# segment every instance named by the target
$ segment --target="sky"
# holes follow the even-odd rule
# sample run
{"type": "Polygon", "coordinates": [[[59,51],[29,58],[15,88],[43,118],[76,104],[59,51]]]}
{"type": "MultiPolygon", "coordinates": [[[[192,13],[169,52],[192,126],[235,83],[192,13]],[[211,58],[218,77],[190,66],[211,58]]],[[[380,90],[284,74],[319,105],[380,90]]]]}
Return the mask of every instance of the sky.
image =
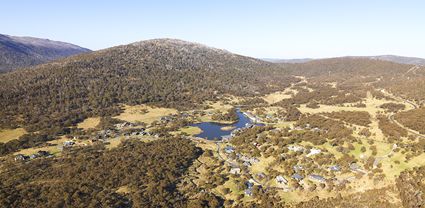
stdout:
{"type": "Polygon", "coordinates": [[[244,55],[260,58],[317,58],[347,56],[392,54],[425,58],[425,1],[417,0],[247,0],[164,0],[140,1],[84,0],[61,1],[55,0],[0,0],[0,34],[37,37],[68,42],[94,50],[155,38],[175,38],[200,43],[244,55]]]}

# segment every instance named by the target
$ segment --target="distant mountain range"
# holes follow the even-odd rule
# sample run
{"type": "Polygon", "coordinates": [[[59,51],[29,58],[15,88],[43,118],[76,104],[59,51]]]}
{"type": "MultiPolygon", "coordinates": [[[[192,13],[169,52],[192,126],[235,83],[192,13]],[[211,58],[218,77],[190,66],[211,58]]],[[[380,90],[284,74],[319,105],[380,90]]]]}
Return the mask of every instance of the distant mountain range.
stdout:
{"type": "Polygon", "coordinates": [[[421,58],[413,57],[408,57],[392,55],[382,55],[378,56],[369,56],[368,58],[372,59],[389,61],[397,63],[405,64],[420,65],[425,65],[425,59],[421,58]]]}
{"type": "Polygon", "coordinates": [[[5,72],[14,70],[14,69],[31,66],[43,63],[57,59],[81,53],[90,52],[90,49],[83,48],[73,44],[45,39],[36,38],[32,37],[19,37],[0,34],[0,72],[5,72]]]}
{"type": "Polygon", "coordinates": [[[265,58],[261,60],[267,61],[273,63],[305,63],[313,60],[315,60],[310,58],[294,59],[277,59],[269,58],[265,58]]]}
{"type": "MultiPolygon", "coordinates": [[[[393,62],[403,64],[421,65],[424,66],[425,64],[425,59],[421,58],[413,57],[408,57],[392,55],[379,55],[377,56],[354,56],[340,57],[343,58],[368,58],[374,60],[380,60],[393,62]]],[[[263,60],[274,63],[304,63],[315,60],[319,60],[317,59],[308,58],[298,59],[280,59],[264,58],[263,60]]]]}

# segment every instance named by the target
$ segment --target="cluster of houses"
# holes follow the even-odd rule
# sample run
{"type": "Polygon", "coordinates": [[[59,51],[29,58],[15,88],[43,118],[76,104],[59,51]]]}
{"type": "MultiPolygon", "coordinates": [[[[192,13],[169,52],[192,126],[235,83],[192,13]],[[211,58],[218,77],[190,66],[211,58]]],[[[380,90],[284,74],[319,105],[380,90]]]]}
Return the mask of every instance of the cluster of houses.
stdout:
{"type": "MultiPolygon", "coordinates": [[[[295,145],[290,145],[286,148],[288,148],[288,150],[295,152],[302,152],[306,149],[304,147],[295,145]]],[[[306,156],[306,157],[310,157],[318,154],[321,153],[321,150],[316,148],[312,148],[307,151],[309,151],[307,155],[306,156]]]]}
{"type": "Polygon", "coordinates": [[[239,160],[243,161],[243,165],[249,167],[253,165],[254,164],[259,162],[259,159],[254,157],[249,157],[242,155],[238,153],[236,155],[239,160]]]}
{"type": "MultiPolygon", "coordinates": [[[[276,183],[282,185],[283,189],[287,191],[292,191],[291,187],[289,187],[288,183],[288,177],[289,177],[296,181],[302,185],[305,179],[315,183],[325,184],[329,180],[333,179],[328,179],[322,175],[316,173],[306,174],[304,170],[303,166],[298,164],[293,166],[294,173],[290,176],[278,175],[275,178],[276,183]]],[[[322,153],[322,150],[318,148],[307,148],[302,146],[296,145],[288,145],[287,147],[289,151],[297,152],[301,152],[305,153],[305,157],[311,157],[322,153]]],[[[255,163],[259,163],[259,159],[252,157],[248,157],[242,154],[236,153],[236,159],[240,160],[243,164],[243,166],[250,167],[255,163]]],[[[322,130],[317,127],[312,127],[308,124],[305,125],[292,128],[292,130],[308,130],[318,132],[322,130]]],[[[246,184],[245,195],[250,196],[252,195],[252,188],[254,184],[255,180],[251,178],[246,184]]],[[[352,172],[367,173],[359,165],[355,163],[351,163],[349,167],[352,172]]],[[[222,139],[229,139],[236,135],[241,131],[247,128],[251,128],[255,125],[249,124],[243,128],[236,129],[227,137],[222,139]]],[[[340,165],[335,164],[333,165],[324,167],[329,171],[336,172],[341,172],[342,169],[340,165]]],[[[233,165],[230,170],[230,173],[236,175],[241,174],[241,167],[237,165],[233,165]]],[[[224,148],[224,152],[227,154],[235,154],[235,148],[229,145],[224,148]]],[[[263,172],[256,175],[257,179],[261,180],[267,176],[263,172]]],[[[252,114],[246,113],[244,114],[252,120],[256,122],[256,118],[252,114]]],[[[333,180],[337,180],[335,177],[333,180]]]]}
{"type": "Polygon", "coordinates": [[[145,128],[135,128],[136,126],[135,124],[128,122],[122,122],[124,123],[120,123],[113,125],[116,127],[113,129],[109,129],[98,131],[91,139],[86,142],[78,142],[79,137],[74,137],[73,139],[65,141],[63,144],[63,148],[67,148],[75,146],[86,146],[88,141],[89,145],[90,143],[101,142],[107,142],[110,138],[114,138],[118,136],[123,136],[127,137],[136,136],[153,136],[157,137],[160,135],[155,134],[154,136],[151,132],[147,132],[145,128]]]}
{"type": "Polygon", "coordinates": [[[118,134],[117,133],[116,131],[111,129],[106,129],[108,130],[102,130],[97,133],[97,136],[95,136],[95,139],[105,139],[114,137],[118,134]]]}
{"type": "MultiPolygon", "coordinates": [[[[239,153],[236,153],[236,158],[242,161],[244,166],[245,166],[249,167],[253,165],[251,164],[258,163],[259,161],[259,159],[254,157],[248,157],[239,153]]],[[[235,151],[234,147],[228,145],[228,146],[225,147],[224,150],[225,153],[228,154],[234,153],[235,151]]],[[[231,172],[233,174],[239,174],[240,172],[240,168],[236,167],[232,167],[231,172]]]]}
{"type": "MultiPolygon", "coordinates": [[[[298,164],[293,166],[293,169],[295,173],[290,176],[293,180],[296,180],[299,184],[303,184],[305,178],[316,183],[326,183],[327,179],[323,176],[318,174],[310,174],[303,176],[304,167],[298,164]]],[[[244,166],[250,167],[253,164],[259,162],[258,158],[252,157],[248,157],[242,154],[236,153],[237,158],[242,161],[244,166]]],[[[276,183],[280,185],[284,191],[289,191],[294,190],[288,186],[288,180],[285,176],[281,175],[277,175],[275,178],[276,183]]],[[[254,184],[253,179],[249,179],[251,180],[246,182],[247,189],[244,190],[245,195],[250,196],[252,195],[252,187],[254,184]]],[[[234,164],[229,171],[232,174],[237,175],[241,174],[241,168],[234,164]]],[[[306,150],[303,146],[291,145],[287,147],[292,151],[304,151],[306,150]]],[[[226,154],[231,154],[235,152],[235,148],[229,145],[223,148],[226,154]]],[[[341,172],[341,168],[338,164],[327,167],[330,171],[337,172],[341,172]]],[[[307,156],[315,155],[321,153],[321,149],[311,148],[307,156]]],[[[267,176],[263,173],[259,173],[255,176],[260,180],[264,179],[267,176]]],[[[354,163],[350,165],[351,169],[357,171],[362,170],[354,163]]]]}
{"type": "MultiPolygon", "coordinates": [[[[292,131],[297,130],[295,131],[308,130],[315,132],[320,132],[321,130],[321,129],[317,127],[313,127],[313,129],[310,124],[306,123],[308,124],[303,125],[305,126],[300,126],[290,127],[291,132],[292,131]]],[[[327,130],[324,131],[327,132],[327,130]]]]}
{"type": "Polygon", "coordinates": [[[63,148],[70,148],[76,146],[87,146],[88,144],[89,143],[93,143],[97,141],[98,141],[98,139],[94,139],[88,140],[88,143],[86,142],[79,142],[77,138],[78,137],[74,137],[72,140],[68,140],[63,143],[63,148]]]}
{"type": "MultiPolygon", "coordinates": [[[[316,174],[310,174],[309,176],[308,174],[308,179],[315,182],[321,183],[325,183],[326,181],[326,180],[323,176],[316,174]]],[[[281,175],[277,175],[275,179],[277,183],[282,185],[286,185],[288,184],[288,180],[281,175]]],[[[304,178],[305,177],[298,173],[294,173],[291,177],[293,179],[299,182],[301,182],[304,178]]]]}
{"type": "Polygon", "coordinates": [[[15,161],[25,161],[34,159],[42,157],[47,157],[45,158],[53,157],[53,155],[46,151],[37,151],[39,152],[30,155],[18,154],[15,156],[15,161]]]}
{"type": "Polygon", "coordinates": [[[129,137],[130,136],[152,136],[152,134],[144,129],[145,128],[137,128],[135,129],[129,129],[125,131],[122,135],[125,136],[129,137]]]}
{"type": "Polygon", "coordinates": [[[132,123],[128,122],[125,122],[121,123],[115,124],[116,129],[120,130],[126,128],[132,127],[136,126],[132,123]]]}
{"type": "MultiPolygon", "coordinates": [[[[181,112],[177,114],[173,114],[166,116],[160,117],[159,121],[162,123],[166,123],[175,121],[180,118],[182,118],[189,119],[189,118],[193,119],[194,117],[195,116],[188,114],[190,113],[183,112],[181,112]]],[[[196,112],[197,114],[201,114],[202,111],[198,112],[196,112]]],[[[195,112],[193,113],[195,114],[195,112]]]]}

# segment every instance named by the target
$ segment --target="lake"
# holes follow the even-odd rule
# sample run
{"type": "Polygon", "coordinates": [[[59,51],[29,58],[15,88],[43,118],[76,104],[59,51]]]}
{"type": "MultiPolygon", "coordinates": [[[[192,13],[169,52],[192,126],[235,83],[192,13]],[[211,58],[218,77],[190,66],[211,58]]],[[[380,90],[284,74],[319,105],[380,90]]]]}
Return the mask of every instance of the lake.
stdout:
{"type": "MultiPolygon", "coordinates": [[[[192,126],[199,127],[202,131],[202,133],[195,135],[195,136],[208,139],[208,140],[212,140],[216,138],[221,140],[223,136],[227,136],[230,135],[233,130],[238,128],[242,128],[246,126],[248,124],[253,124],[253,122],[238,109],[237,110],[238,120],[236,123],[232,124],[225,124],[213,122],[204,122],[190,125],[192,126]],[[236,128],[229,130],[222,130],[223,127],[232,127],[232,126],[236,128]]],[[[263,125],[261,124],[254,124],[257,125],[263,125]]]]}

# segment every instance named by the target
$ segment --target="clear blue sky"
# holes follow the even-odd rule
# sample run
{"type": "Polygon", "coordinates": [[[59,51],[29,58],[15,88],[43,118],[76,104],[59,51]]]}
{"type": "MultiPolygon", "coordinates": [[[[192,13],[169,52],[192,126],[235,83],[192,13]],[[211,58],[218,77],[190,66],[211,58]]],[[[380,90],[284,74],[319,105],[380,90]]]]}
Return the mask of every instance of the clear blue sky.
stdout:
{"type": "Polygon", "coordinates": [[[160,0],[144,1],[72,0],[68,1],[52,0],[1,0],[0,5],[0,33],[21,36],[34,36],[69,42],[95,50],[152,38],[175,38],[198,42],[214,47],[223,48],[236,53],[256,57],[288,58],[319,57],[330,57],[350,55],[369,55],[392,54],[410,56],[425,57],[425,1],[415,0],[283,0],[279,1],[267,0],[176,0],[172,1],[160,0]]]}

